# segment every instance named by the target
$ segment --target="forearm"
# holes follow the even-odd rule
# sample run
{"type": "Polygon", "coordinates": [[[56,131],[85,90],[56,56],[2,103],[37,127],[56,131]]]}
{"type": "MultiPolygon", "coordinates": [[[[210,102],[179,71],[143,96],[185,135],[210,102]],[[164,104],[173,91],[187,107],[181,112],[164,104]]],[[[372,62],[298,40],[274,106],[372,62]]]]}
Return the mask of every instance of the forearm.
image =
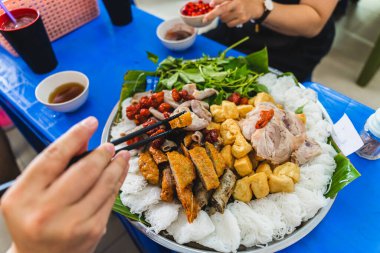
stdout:
{"type": "Polygon", "coordinates": [[[329,13],[327,18],[310,5],[305,4],[289,5],[274,3],[274,8],[267,18],[263,23],[263,25],[279,33],[291,36],[313,37],[319,34],[323,28],[328,19],[332,12],[329,13]]]}

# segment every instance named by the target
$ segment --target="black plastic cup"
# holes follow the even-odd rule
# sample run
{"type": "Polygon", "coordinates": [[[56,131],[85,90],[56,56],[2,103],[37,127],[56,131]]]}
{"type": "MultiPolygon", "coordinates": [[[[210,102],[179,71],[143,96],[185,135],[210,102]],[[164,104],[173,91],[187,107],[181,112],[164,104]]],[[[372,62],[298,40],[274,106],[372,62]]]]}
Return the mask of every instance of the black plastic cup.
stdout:
{"type": "Polygon", "coordinates": [[[109,14],[111,20],[113,24],[117,26],[121,26],[129,24],[132,20],[131,0],[103,0],[103,2],[109,14]]]}
{"type": "Polygon", "coordinates": [[[24,17],[30,17],[33,21],[18,28],[7,29],[6,26],[11,21],[6,14],[0,15],[0,32],[12,46],[15,50],[34,72],[40,74],[47,73],[53,70],[57,65],[57,60],[53,50],[51,44],[39,13],[37,10],[30,8],[13,9],[11,12],[16,19],[24,17]]]}

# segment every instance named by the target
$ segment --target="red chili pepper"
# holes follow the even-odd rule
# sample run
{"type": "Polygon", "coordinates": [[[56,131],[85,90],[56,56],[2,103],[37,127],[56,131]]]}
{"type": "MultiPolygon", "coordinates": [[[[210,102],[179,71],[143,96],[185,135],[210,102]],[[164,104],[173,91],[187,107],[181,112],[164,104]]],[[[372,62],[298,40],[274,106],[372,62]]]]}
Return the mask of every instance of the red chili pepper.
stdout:
{"type": "Polygon", "coordinates": [[[241,97],[239,93],[235,92],[234,93],[230,95],[227,99],[228,100],[231,102],[235,103],[237,105],[241,104],[240,103],[241,97]]]}
{"type": "Polygon", "coordinates": [[[271,109],[267,111],[264,111],[264,110],[260,112],[260,118],[257,122],[255,128],[258,129],[264,128],[272,118],[274,115],[274,111],[275,110],[271,109]]]}
{"type": "Polygon", "coordinates": [[[167,103],[162,103],[158,108],[158,109],[161,113],[166,112],[168,112],[171,108],[171,106],[167,103]]]}
{"type": "Polygon", "coordinates": [[[182,98],[180,93],[175,89],[173,89],[172,92],[172,97],[174,101],[179,102],[182,98]]]}
{"type": "Polygon", "coordinates": [[[127,145],[130,145],[135,143],[141,140],[142,138],[140,136],[136,136],[138,137],[135,137],[127,141],[126,142],[127,145]]]}

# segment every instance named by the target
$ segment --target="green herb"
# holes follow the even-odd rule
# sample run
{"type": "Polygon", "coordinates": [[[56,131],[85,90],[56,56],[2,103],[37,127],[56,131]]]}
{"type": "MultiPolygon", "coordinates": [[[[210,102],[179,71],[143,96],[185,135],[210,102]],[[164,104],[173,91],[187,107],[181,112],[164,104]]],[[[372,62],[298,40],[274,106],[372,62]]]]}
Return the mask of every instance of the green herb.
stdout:
{"type": "Polygon", "coordinates": [[[279,79],[279,77],[288,76],[292,77],[292,78],[298,87],[299,85],[300,87],[299,82],[295,75],[291,72],[285,72],[278,76],[279,79]]]}
{"type": "Polygon", "coordinates": [[[159,59],[158,56],[152,53],[147,51],[147,53],[146,51],[148,59],[154,63],[155,64],[157,64],[159,59]]]}
{"type": "Polygon", "coordinates": [[[122,102],[127,98],[132,96],[137,92],[141,92],[145,91],[146,87],[146,77],[150,75],[154,76],[156,74],[155,72],[141,71],[137,71],[131,70],[126,73],[124,77],[124,82],[122,86],[119,103],[118,110],[115,120],[117,121],[116,122],[120,121],[122,114],[121,109],[122,111],[122,102]]]}
{"type": "Polygon", "coordinates": [[[150,226],[150,224],[144,220],[144,218],[136,214],[132,213],[131,213],[130,209],[122,204],[121,200],[119,195],[118,195],[114,203],[112,210],[122,215],[131,220],[137,221],[142,223],[148,226],[150,226]]]}
{"type": "Polygon", "coordinates": [[[297,114],[303,114],[304,105],[299,107],[295,110],[296,115],[297,114]]]}
{"type": "Polygon", "coordinates": [[[217,90],[219,94],[210,99],[209,102],[219,104],[231,94],[238,91],[243,97],[251,97],[255,95],[259,92],[268,92],[267,88],[257,82],[257,78],[268,71],[268,54],[266,48],[258,52],[256,52],[245,57],[241,56],[237,57],[225,57],[228,51],[249,39],[248,36],[225,50],[217,57],[213,58],[205,55],[198,59],[192,60],[185,60],[181,58],[174,58],[170,56],[163,60],[159,65],[157,69],[157,74],[161,77],[157,86],[158,91],[165,89],[170,89],[174,88],[181,90],[184,85],[190,83],[195,83],[198,89],[202,90],[206,88],[213,88],[217,90]]]}
{"type": "Polygon", "coordinates": [[[333,146],[338,153],[335,157],[336,167],[335,171],[333,174],[329,190],[325,193],[325,197],[331,198],[335,197],[337,193],[350,183],[362,175],[357,171],[348,158],[344,156],[341,152],[339,148],[331,137],[328,138],[328,143],[333,146]]]}

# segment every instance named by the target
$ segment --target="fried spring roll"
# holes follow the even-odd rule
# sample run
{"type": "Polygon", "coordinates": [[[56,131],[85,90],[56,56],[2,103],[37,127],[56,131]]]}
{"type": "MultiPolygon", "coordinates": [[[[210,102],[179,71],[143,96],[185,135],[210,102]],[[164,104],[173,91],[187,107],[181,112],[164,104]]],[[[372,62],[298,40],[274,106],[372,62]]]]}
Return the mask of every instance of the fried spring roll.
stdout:
{"type": "Polygon", "coordinates": [[[158,184],[159,180],[159,170],[157,165],[153,159],[149,152],[145,151],[145,152],[140,153],[138,162],[139,168],[140,171],[149,184],[154,184],[154,185],[158,184]]]}
{"type": "Polygon", "coordinates": [[[191,223],[195,220],[200,209],[200,208],[196,199],[192,192],[192,188],[191,185],[190,185],[185,188],[181,189],[178,185],[176,185],[177,195],[182,205],[185,210],[188,222],[191,223]]]}
{"type": "Polygon", "coordinates": [[[207,153],[211,159],[213,163],[216,173],[218,177],[222,176],[224,171],[226,168],[227,167],[223,157],[214,146],[214,145],[208,142],[206,142],[205,145],[207,153]]]}
{"type": "Polygon", "coordinates": [[[211,205],[216,208],[217,211],[223,213],[225,208],[232,193],[237,179],[236,175],[229,169],[227,169],[224,174],[221,180],[221,184],[220,185],[213,194],[211,198],[211,205]]]}
{"type": "Polygon", "coordinates": [[[162,201],[168,202],[172,202],[174,198],[175,182],[173,176],[169,167],[168,167],[163,170],[162,181],[162,187],[161,194],[160,196],[162,201]]]}
{"type": "Polygon", "coordinates": [[[168,161],[169,159],[170,168],[175,180],[176,186],[182,189],[183,189],[189,185],[194,181],[196,177],[195,170],[194,166],[190,159],[183,155],[182,155],[176,151],[172,151],[167,153],[168,161]]]}
{"type": "Polygon", "coordinates": [[[155,148],[151,146],[149,149],[149,151],[157,165],[159,165],[163,163],[168,162],[168,158],[167,158],[166,154],[159,149],[155,148]]]}
{"type": "Polygon", "coordinates": [[[208,205],[209,200],[211,196],[211,192],[206,190],[203,185],[201,181],[197,181],[194,188],[194,193],[199,204],[200,208],[204,208],[203,207],[208,205]]]}
{"type": "Polygon", "coordinates": [[[198,172],[198,174],[204,186],[207,191],[214,189],[215,189],[220,185],[219,180],[217,175],[215,171],[213,163],[208,156],[205,149],[201,147],[196,147],[190,150],[189,149],[190,156],[198,172]]]}

